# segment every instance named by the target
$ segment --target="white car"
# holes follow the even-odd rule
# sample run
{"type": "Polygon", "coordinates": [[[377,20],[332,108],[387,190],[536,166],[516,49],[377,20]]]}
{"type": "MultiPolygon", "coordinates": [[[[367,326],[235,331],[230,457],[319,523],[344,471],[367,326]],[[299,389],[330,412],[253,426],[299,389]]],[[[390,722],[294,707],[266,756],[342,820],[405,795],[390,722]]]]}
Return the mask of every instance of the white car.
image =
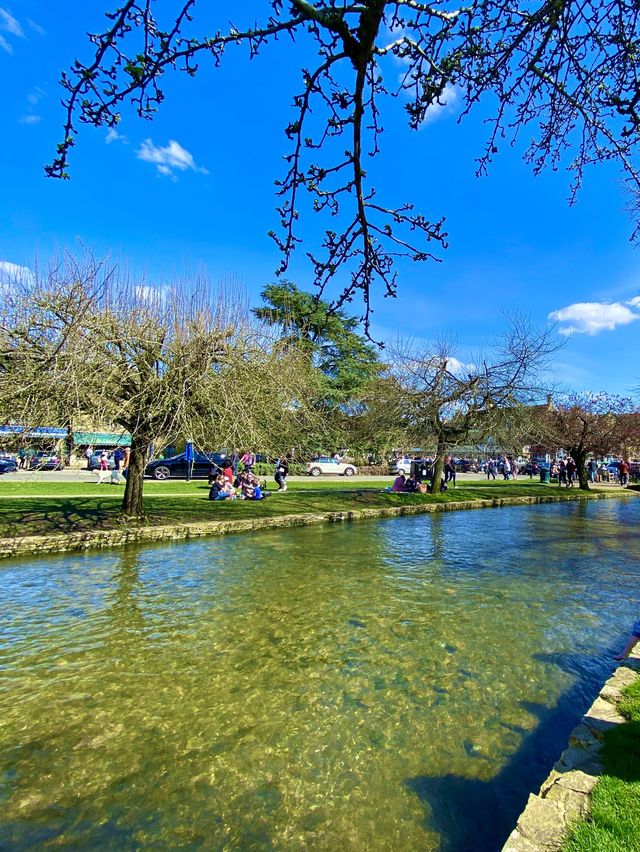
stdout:
{"type": "Polygon", "coordinates": [[[398,475],[402,474],[409,475],[411,470],[411,466],[413,459],[404,456],[403,458],[395,459],[390,463],[389,470],[392,475],[398,475]]]}
{"type": "Polygon", "coordinates": [[[311,461],[306,463],[307,474],[311,476],[318,476],[322,474],[334,474],[347,476],[351,476],[357,473],[357,469],[354,465],[343,462],[335,458],[322,456],[316,458],[311,461]]]}

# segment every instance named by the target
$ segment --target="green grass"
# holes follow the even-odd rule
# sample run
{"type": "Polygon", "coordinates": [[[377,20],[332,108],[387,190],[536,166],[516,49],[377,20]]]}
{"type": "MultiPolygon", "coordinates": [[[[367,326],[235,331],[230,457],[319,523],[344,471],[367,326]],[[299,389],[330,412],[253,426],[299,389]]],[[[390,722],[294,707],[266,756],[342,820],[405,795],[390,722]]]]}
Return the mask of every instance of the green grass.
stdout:
{"type": "Polygon", "coordinates": [[[603,758],[605,773],[599,781],[593,792],[590,817],[587,821],[577,825],[563,848],[564,852],[632,852],[640,850],[640,680],[626,689],[619,708],[629,721],[610,730],[604,735],[603,758]]]}
{"type": "MultiPolygon", "coordinates": [[[[146,482],[144,503],[147,525],[221,519],[240,519],[312,512],[345,511],[362,508],[378,508],[436,502],[450,502],[530,495],[558,494],[559,488],[526,480],[514,482],[465,482],[439,495],[399,495],[383,492],[392,480],[387,478],[363,483],[353,483],[343,480],[290,482],[287,494],[279,494],[259,503],[249,501],[209,502],[207,482],[146,482]]],[[[123,486],[99,485],[93,482],[12,482],[0,481],[0,537],[10,537],[118,528],[122,523],[119,513],[123,486]]]]}

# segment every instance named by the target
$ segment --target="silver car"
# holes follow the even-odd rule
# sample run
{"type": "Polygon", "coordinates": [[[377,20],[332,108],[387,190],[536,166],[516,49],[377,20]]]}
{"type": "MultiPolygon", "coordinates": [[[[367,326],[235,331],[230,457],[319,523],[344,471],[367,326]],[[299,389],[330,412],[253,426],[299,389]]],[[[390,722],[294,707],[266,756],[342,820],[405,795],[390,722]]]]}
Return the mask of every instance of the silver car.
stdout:
{"type": "Polygon", "coordinates": [[[335,458],[330,457],[320,456],[306,463],[306,468],[307,474],[314,477],[323,474],[332,474],[350,476],[357,474],[357,468],[352,464],[343,462],[335,458]]]}

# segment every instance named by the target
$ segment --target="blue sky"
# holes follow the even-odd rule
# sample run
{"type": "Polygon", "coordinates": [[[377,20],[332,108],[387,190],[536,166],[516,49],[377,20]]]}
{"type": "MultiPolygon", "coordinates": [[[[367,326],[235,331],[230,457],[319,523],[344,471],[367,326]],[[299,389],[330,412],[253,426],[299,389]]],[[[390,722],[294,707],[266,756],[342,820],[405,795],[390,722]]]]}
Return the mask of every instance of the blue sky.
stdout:
{"type": "MultiPolygon", "coordinates": [[[[31,0],[0,0],[0,114],[2,118],[3,191],[0,195],[0,276],[19,266],[45,265],[58,251],[86,246],[99,256],[105,252],[150,282],[203,271],[213,280],[240,281],[254,302],[263,286],[273,280],[279,257],[266,232],[278,225],[274,180],[282,176],[287,143],[283,129],[292,116],[290,102],[300,83],[299,68],[306,44],[269,50],[249,64],[244,51],[230,52],[220,70],[204,63],[196,80],[176,75],[165,79],[165,102],[153,123],[143,122],[125,111],[116,136],[103,129],[83,128],[72,156],[70,182],[46,179],[42,166],[52,159],[62,131],[60,73],[77,55],[89,59],[90,48],[84,33],[102,26],[101,12],[114,7],[103,3],[68,2],[63,17],[59,5],[31,0]]],[[[447,334],[457,338],[461,360],[492,339],[504,324],[503,312],[518,309],[542,324],[555,315],[567,344],[556,354],[552,377],[571,388],[627,393],[640,384],[637,350],[640,313],[640,252],[629,244],[630,222],[617,168],[612,163],[588,171],[576,206],[568,207],[570,175],[561,170],[534,177],[522,160],[523,149],[504,145],[486,178],[475,178],[475,158],[481,154],[487,131],[482,109],[458,125],[455,98],[416,133],[409,132],[398,101],[385,102],[383,151],[373,177],[380,196],[394,205],[408,200],[432,219],[446,215],[450,246],[441,263],[401,264],[397,300],[374,299],[373,335],[388,341],[398,334],[429,340],[447,334]]],[[[306,240],[287,276],[305,289],[311,285],[304,252],[320,231],[312,216],[304,220],[300,235],[306,240]]],[[[258,15],[268,4],[257,0],[247,6],[258,15]]]]}

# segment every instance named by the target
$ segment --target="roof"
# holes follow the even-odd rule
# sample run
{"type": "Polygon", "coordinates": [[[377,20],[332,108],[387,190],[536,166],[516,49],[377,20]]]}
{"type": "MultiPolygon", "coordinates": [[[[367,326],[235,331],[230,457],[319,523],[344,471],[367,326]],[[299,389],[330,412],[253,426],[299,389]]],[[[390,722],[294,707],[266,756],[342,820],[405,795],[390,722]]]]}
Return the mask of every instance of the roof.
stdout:
{"type": "Polygon", "coordinates": [[[131,446],[131,435],[123,432],[119,433],[93,432],[73,432],[73,440],[75,444],[85,445],[126,446],[131,446]]]}

